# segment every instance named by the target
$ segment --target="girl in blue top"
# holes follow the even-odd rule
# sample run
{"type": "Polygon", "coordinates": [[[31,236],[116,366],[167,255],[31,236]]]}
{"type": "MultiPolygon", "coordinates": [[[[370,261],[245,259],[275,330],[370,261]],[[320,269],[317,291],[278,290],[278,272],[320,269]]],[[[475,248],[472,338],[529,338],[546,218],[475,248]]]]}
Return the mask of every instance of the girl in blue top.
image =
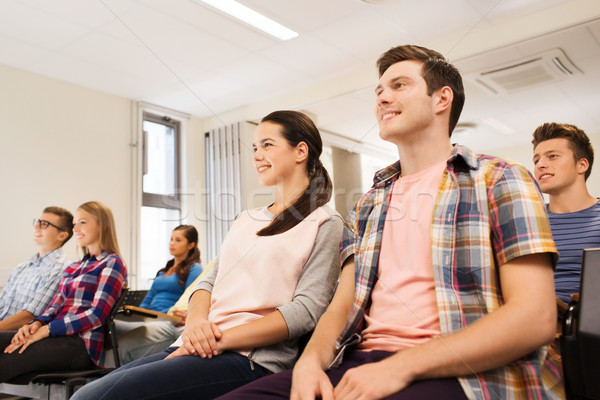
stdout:
{"type": "Polygon", "coordinates": [[[190,225],[180,225],[173,230],[169,246],[170,253],[174,258],[167,262],[166,266],[159,270],[149,292],[143,301],[140,307],[160,312],[166,313],[175,303],[180,297],[184,291],[201,273],[203,269],[200,264],[200,252],[197,245],[198,241],[198,233],[195,227],[190,225]]]}

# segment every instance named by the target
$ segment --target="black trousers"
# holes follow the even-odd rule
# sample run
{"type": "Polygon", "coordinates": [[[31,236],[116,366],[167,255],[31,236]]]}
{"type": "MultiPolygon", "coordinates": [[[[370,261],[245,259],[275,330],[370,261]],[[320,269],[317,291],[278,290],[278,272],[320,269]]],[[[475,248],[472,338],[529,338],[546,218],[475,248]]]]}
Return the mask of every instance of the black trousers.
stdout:
{"type": "Polygon", "coordinates": [[[84,341],[77,335],[71,335],[67,336],[46,338],[32,344],[20,355],[17,350],[11,354],[4,353],[4,349],[8,346],[16,331],[4,331],[0,333],[0,382],[5,382],[19,375],[37,371],[42,372],[65,371],[88,369],[95,368],[86,349],[84,341]]]}

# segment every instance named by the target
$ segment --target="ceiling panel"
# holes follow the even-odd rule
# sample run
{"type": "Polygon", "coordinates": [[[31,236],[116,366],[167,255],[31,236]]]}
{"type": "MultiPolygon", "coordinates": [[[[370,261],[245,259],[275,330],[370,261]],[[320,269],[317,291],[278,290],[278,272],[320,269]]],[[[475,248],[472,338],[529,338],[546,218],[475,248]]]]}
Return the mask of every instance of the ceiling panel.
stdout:
{"type": "Polygon", "coordinates": [[[280,41],[220,13],[196,0],[1,0],[0,5],[0,63],[120,96],[152,103],[202,117],[223,115],[237,109],[243,119],[254,120],[276,107],[292,107],[309,111],[317,116],[321,128],[361,143],[390,148],[377,138],[377,129],[373,113],[376,57],[392,46],[407,43],[424,44],[448,55],[464,74],[467,98],[461,122],[475,124],[475,129],[457,134],[457,138],[479,150],[528,142],[531,130],[541,122],[559,118],[600,134],[600,24],[600,3],[596,0],[438,0],[419,2],[412,0],[388,0],[378,4],[368,4],[360,0],[239,0],[244,4],[299,32],[301,36],[287,41],[280,41]],[[585,73],[548,86],[495,96],[475,85],[468,79],[470,73],[555,47],[561,48],[585,73]],[[485,117],[491,117],[514,129],[515,135],[504,135],[485,123],[485,117]]]}
{"type": "MultiPolygon", "coordinates": [[[[181,2],[175,7],[169,2],[162,0],[141,0],[142,4],[173,19],[178,25],[182,24],[200,31],[204,34],[210,37],[215,37],[244,49],[251,51],[257,51],[276,44],[278,40],[230,17],[221,14],[210,7],[198,1],[191,1],[181,2]]],[[[166,31],[161,27],[156,31],[161,33],[166,31]]],[[[176,33],[169,31],[179,38],[182,38],[176,33]]]]}
{"type": "Polygon", "coordinates": [[[251,0],[239,0],[239,2],[251,8],[300,33],[305,33],[344,18],[356,11],[363,10],[366,5],[357,0],[329,0],[325,1],[319,0],[287,1],[251,0]]]}
{"type": "Polygon", "coordinates": [[[321,79],[337,75],[347,71],[358,61],[349,55],[340,50],[309,34],[305,34],[265,50],[258,52],[258,54],[272,60],[280,63],[296,71],[301,72],[311,77],[321,79]]]}
{"type": "Polygon", "coordinates": [[[42,11],[46,14],[51,15],[56,19],[69,21],[74,24],[91,29],[99,28],[114,19],[114,12],[121,14],[136,6],[132,1],[106,0],[102,2],[96,0],[80,0],[76,1],[68,0],[54,0],[50,1],[28,0],[19,0],[20,3],[34,9],[42,11]]]}
{"type": "Polygon", "coordinates": [[[87,29],[80,25],[55,16],[44,11],[31,7],[17,3],[11,3],[10,12],[0,12],[0,34],[13,38],[26,43],[48,49],[58,49],[74,40],[87,32],[87,29]]]}
{"type": "Polygon", "coordinates": [[[20,40],[5,36],[0,34],[0,59],[0,63],[12,66],[13,67],[25,69],[30,64],[44,56],[51,51],[37,45],[33,45],[20,40]]]}

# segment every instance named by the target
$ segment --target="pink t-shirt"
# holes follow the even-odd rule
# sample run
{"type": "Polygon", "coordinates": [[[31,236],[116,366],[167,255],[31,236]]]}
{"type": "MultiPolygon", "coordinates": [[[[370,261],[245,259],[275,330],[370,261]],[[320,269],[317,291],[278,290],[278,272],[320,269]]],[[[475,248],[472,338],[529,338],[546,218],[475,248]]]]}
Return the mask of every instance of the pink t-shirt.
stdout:
{"type": "Polygon", "coordinates": [[[399,178],[394,184],[384,227],[377,274],[378,278],[372,290],[370,307],[365,318],[366,323],[360,348],[371,350],[382,350],[395,352],[424,342],[435,336],[440,334],[440,327],[433,275],[431,245],[431,227],[434,205],[446,163],[445,161],[416,174],[399,178]]]}

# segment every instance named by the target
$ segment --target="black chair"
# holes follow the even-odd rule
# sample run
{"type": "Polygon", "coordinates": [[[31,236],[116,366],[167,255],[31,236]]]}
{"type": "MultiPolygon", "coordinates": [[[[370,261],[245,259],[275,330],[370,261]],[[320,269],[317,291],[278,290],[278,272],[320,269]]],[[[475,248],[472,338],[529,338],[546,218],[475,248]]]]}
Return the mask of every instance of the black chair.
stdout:
{"type": "Polygon", "coordinates": [[[130,305],[131,306],[139,306],[142,302],[148,292],[147,290],[138,290],[136,291],[125,289],[124,290],[119,300],[115,305],[107,322],[107,335],[110,339],[110,344],[109,349],[112,348],[115,366],[117,368],[121,366],[120,358],[118,350],[118,337],[116,330],[115,319],[122,315],[128,316],[132,313],[123,307],[130,305]]]}
{"type": "MultiPolygon", "coordinates": [[[[68,400],[75,391],[92,379],[96,379],[110,372],[116,368],[95,368],[87,370],[46,372],[42,371],[29,373],[18,376],[5,383],[0,383],[0,393],[37,399],[68,400]]],[[[112,350],[116,367],[121,366],[118,351],[118,344],[114,320],[119,314],[128,314],[124,307],[128,305],[140,305],[148,291],[131,291],[123,288],[120,298],[113,307],[105,324],[106,336],[105,351],[112,350]]]]}
{"type": "Polygon", "coordinates": [[[570,303],[566,312],[563,324],[563,333],[561,337],[561,351],[566,395],[568,400],[600,400],[600,252],[600,248],[583,250],[583,257],[579,300],[570,303]]]}

